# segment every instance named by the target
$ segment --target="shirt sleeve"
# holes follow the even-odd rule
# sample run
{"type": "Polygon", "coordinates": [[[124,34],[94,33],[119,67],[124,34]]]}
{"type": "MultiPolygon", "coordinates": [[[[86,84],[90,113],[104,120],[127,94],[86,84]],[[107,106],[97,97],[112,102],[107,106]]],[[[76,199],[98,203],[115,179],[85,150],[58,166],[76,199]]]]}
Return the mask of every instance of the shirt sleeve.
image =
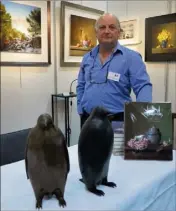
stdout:
{"type": "Polygon", "coordinates": [[[77,111],[79,115],[83,113],[83,111],[81,105],[81,101],[84,93],[85,85],[84,66],[85,58],[84,56],[79,70],[78,77],[78,79],[76,88],[77,96],[77,111]]]}
{"type": "Polygon", "coordinates": [[[146,70],[146,66],[145,64],[142,60],[142,58],[140,54],[136,52],[135,52],[131,55],[130,56],[130,60],[131,60],[129,69],[130,81],[132,88],[136,96],[136,101],[139,102],[152,102],[152,83],[150,82],[150,78],[146,70]]]}

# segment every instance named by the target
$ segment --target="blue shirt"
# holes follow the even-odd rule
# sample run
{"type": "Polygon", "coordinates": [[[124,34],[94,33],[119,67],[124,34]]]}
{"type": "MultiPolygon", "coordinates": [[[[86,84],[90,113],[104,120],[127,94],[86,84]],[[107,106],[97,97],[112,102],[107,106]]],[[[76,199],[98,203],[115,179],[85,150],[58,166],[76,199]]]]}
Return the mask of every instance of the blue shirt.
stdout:
{"type": "Polygon", "coordinates": [[[101,63],[98,54],[99,48],[99,44],[89,52],[84,55],[78,75],[78,81],[76,89],[77,93],[77,106],[78,114],[82,114],[84,109],[89,114],[95,106],[102,106],[106,108],[112,114],[120,112],[124,112],[124,106],[125,102],[131,102],[132,100],[130,96],[132,88],[136,96],[136,101],[145,102],[152,102],[152,85],[144,63],[139,53],[133,50],[127,48],[121,45],[120,45],[118,41],[115,49],[111,56],[107,59],[103,65],[101,63]],[[118,82],[107,78],[107,74],[110,72],[121,74],[118,82]]]}

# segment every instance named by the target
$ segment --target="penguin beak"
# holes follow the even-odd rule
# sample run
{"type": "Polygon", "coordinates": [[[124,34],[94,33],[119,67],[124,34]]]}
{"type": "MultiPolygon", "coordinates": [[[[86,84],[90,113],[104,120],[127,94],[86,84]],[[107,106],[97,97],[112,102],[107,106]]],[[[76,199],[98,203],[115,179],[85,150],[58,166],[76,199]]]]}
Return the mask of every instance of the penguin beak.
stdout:
{"type": "Polygon", "coordinates": [[[47,128],[48,126],[48,121],[46,117],[44,120],[44,127],[47,128]]]}
{"type": "Polygon", "coordinates": [[[114,117],[114,115],[110,114],[107,115],[107,116],[110,122],[111,121],[112,121],[114,117]]]}

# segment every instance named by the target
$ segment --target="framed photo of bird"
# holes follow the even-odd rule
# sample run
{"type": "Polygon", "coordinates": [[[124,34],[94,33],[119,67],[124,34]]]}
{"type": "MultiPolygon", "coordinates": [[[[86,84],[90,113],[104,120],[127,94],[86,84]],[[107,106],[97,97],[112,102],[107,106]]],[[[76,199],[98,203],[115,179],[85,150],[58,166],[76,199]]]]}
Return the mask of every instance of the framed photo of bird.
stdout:
{"type": "Polygon", "coordinates": [[[83,56],[99,43],[98,42],[95,33],[95,28],[94,28],[97,18],[105,12],[103,11],[92,8],[76,4],[65,1],[61,1],[60,25],[60,29],[61,33],[60,36],[60,66],[63,67],[79,67],[83,56]]]}
{"type": "Polygon", "coordinates": [[[0,24],[1,28],[0,33],[0,40],[1,66],[17,66],[21,65],[26,66],[46,66],[51,64],[51,55],[50,48],[51,50],[50,31],[50,1],[11,1],[1,0],[0,5],[0,13],[1,19],[0,24]]]}
{"type": "Polygon", "coordinates": [[[145,61],[148,62],[159,62],[176,61],[176,13],[170,13],[172,14],[168,14],[160,16],[150,17],[145,19],[145,61]]]}

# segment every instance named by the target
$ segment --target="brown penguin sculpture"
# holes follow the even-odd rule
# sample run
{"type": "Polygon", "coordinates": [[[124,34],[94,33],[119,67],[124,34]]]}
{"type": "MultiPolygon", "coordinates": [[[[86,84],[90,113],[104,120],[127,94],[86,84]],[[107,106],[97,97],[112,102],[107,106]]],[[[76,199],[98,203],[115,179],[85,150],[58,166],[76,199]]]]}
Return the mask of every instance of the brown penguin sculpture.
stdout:
{"type": "Polygon", "coordinates": [[[113,145],[114,139],[114,135],[111,123],[110,121],[111,117],[108,117],[108,112],[104,108],[100,107],[96,107],[91,113],[87,120],[85,122],[80,133],[78,144],[78,156],[79,166],[82,177],[80,180],[82,182],[86,185],[88,191],[99,196],[103,196],[105,193],[101,190],[97,189],[97,185],[104,185],[110,187],[116,187],[116,184],[113,182],[108,182],[108,175],[110,159],[112,154],[113,145]]]}
{"type": "Polygon", "coordinates": [[[26,147],[25,156],[25,164],[27,177],[30,181],[35,195],[36,201],[36,208],[42,208],[42,200],[45,195],[50,196],[55,195],[59,202],[59,206],[66,207],[66,202],[64,198],[65,187],[67,179],[67,176],[70,170],[70,164],[68,151],[65,139],[63,134],[61,130],[54,125],[51,116],[48,114],[43,114],[38,117],[36,127],[32,128],[28,136],[26,147]]]}

